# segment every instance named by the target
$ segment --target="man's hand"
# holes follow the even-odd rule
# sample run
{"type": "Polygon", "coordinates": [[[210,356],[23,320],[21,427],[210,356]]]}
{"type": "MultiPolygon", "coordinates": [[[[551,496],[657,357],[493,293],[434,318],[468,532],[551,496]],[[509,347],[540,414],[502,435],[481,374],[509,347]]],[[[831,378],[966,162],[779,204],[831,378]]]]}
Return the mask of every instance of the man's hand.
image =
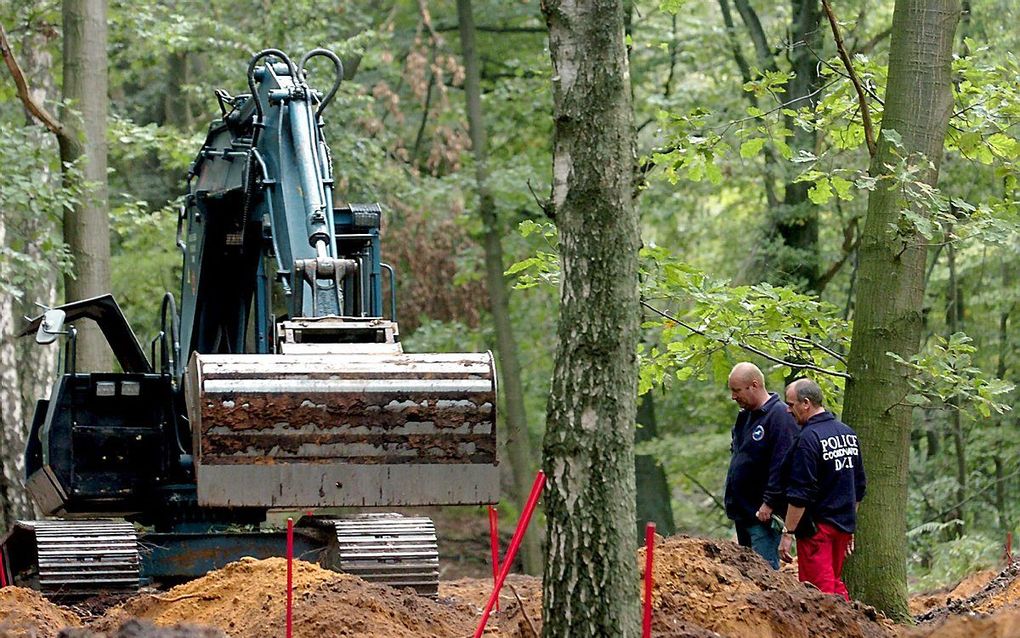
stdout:
{"type": "Polygon", "coordinates": [[[792,547],[794,538],[792,534],[783,534],[779,546],[779,555],[782,561],[788,563],[792,563],[793,558],[790,552],[792,547]]]}
{"type": "Polygon", "coordinates": [[[756,518],[762,523],[770,523],[771,515],[772,517],[773,509],[767,504],[763,502],[756,513],[756,518]]]}
{"type": "Polygon", "coordinates": [[[845,557],[850,557],[853,553],[855,549],[855,535],[852,534],[846,548],[845,557]]]}

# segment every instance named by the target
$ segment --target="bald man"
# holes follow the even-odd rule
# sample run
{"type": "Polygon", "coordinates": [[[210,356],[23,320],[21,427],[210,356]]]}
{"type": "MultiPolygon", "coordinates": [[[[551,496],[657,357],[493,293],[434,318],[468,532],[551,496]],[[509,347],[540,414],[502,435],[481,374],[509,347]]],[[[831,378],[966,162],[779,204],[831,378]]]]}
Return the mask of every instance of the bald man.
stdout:
{"type": "Polygon", "coordinates": [[[785,403],[777,394],[768,392],[762,371],[752,363],[740,362],[732,370],[727,381],[731,397],[741,407],[732,430],[731,459],[726,483],[725,500],[726,513],[734,523],[738,541],[741,545],[752,548],[777,570],[779,565],[778,551],[781,534],[772,524],[772,515],[784,516],[785,506],[781,476],[783,460],[791,445],[796,432],[796,424],[785,403]]]}

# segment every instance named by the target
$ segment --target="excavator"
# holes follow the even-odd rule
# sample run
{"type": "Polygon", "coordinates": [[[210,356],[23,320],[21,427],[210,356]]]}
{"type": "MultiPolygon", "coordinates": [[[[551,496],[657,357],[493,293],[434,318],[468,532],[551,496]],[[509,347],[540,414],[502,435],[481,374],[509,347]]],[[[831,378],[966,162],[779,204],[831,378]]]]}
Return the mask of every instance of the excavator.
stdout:
{"type": "Polygon", "coordinates": [[[438,549],[435,525],[429,518],[378,511],[382,508],[496,503],[499,489],[496,449],[496,377],[492,353],[404,353],[396,320],[395,270],[381,260],[382,207],[334,199],[333,156],[324,138],[323,113],[336,94],[345,72],[336,54],[320,47],[295,60],[276,48],[257,52],[247,65],[247,94],[216,93],[220,111],[188,172],[187,190],[178,220],[176,244],[184,255],[180,299],[168,291],[160,303],[159,330],[146,352],[111,294],[49,308],[22,331],[42,344],[62,341],[61,369],[48,397],[37,402],[25,454],[26,486],[44,520],[18,521],[0,542],[0,568],[6,582],[32,587],[54,598],[137,591],[142,585],[182,583],[245,556],[284,556],[286,533],[266,521],[274,510],[303,512],[294,526],[294,556],[431,597],[438,591],[438,549]],[[95,322],[118,363],[115,371],[77,371],[75,322],[95,322]],[[334,71],[328,91],[311,87],[310,60],[334,71]],[[336,508],[357,508],[352,515],[335,516],[336,508]]]}

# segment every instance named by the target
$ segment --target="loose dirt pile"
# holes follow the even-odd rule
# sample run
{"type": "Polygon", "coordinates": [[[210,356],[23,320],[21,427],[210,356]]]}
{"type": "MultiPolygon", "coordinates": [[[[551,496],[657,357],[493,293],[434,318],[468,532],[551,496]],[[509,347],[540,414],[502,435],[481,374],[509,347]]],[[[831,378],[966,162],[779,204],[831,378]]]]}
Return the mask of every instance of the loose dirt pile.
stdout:
{"type": "MultiPolygon", "coordinates": [[[[679,536],[657,542],[654,568],[653,635],[662,638],[811,638],[815,637],[870,638],[956,638],[966,636],[1020,637],[1020,565],[1001,573],[975,593],[925,615],[920,628],[898,628],[871,608],[847,602],[800,583],[793,574],[773,571],[752,551],[727,542],[679,536]]],[[[95,604],[62,609],[29,590],[11,587],[0,591],[0,638],[179,638],[264,638],[284,635],[286,564],[283,559],[245,559],[164,593],[139,595],[97,617],[95,604]]],[[[491,590],[491,578],[442,581],[438,601],[421,598],[412,593],[371,584],[303,562],[294,563],[294,635],[298,638],[328,636],[378,638],[462,638],[472,634],[491,590]]],[[[505,638],[532,638],[542,631],[540,579],[513,575],[505,586],[500,599],[501,611],[492,616],[486,636],[505,638]]],[[[644,566],[644,550],[638,552],[638,564],[644,566]]]]}
{"type": "MultiPolygon", "coordinates": [[[[894,625],[869,608],[852,604],[802,584],[791,574],[773,571],[755,552],[732,543],[678,536],[669,538],[656,547],[653,571],[653,631],[662,636],[699,638],[716,634],[734,638],[806,638],[814,636],[839,636],[847,638],[888,638],[894,625]]],[[[639,550],[639,562],[644,565],[644,550],[639,550]]]]}
{"type": "Polygon", "coordinates": [[[41,638],[45,636],[55,636],[63,627],[77,627],[82,624],[76,615],[55,605],[34,591],[18,587],[7,587],[0,590],[0,636],[7,638],[41,638]]]}
{"type": "Polygon", "coordinates": [[[990,569],[976,572],[967,576],[953,586],[946,588],[928,592],[911,597],[909,601],[911,615],[919,616],[931,610],[943,607],[949,604],[951,600],[960,600],[968,598],[982,589],[993,579],[998,575],[999,571],[990,569]]]}

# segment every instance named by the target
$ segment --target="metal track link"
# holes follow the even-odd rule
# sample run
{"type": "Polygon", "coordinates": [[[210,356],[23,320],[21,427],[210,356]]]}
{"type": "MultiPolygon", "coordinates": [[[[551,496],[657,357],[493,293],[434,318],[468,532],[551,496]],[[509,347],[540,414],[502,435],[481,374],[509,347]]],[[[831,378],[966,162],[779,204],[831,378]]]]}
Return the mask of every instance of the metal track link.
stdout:
{"type": "Polygon", "coordinates": [[[397,514],[365,514],[357,517],[334,520],[338,549],[338,570],[355,575],[368,581],[398,588],[410,587],[419,595],[433,598],[438,597],[439,567],[437,538],[433,521],[426,517],[407,517],[397,514]]]}
{"type": "Polygon", "coordinates": [[[140,585],[139,555],[137,534],[131,524],[123,521],[39,521],[34,524],[38,557],[39,586],[44,595],[56,597],[86,596],[114,592],[136,592],[140,585]]]}

